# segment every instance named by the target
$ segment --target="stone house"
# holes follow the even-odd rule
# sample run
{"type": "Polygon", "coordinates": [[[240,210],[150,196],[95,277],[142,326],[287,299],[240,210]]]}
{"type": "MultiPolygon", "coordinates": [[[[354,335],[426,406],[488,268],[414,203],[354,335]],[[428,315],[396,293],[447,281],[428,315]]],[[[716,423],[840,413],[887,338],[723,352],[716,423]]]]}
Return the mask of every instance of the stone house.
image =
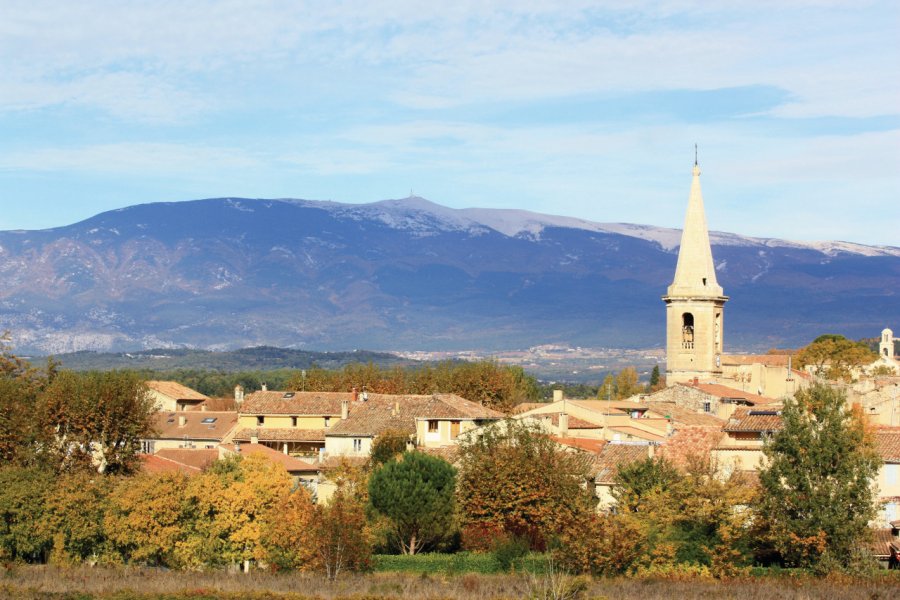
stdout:
{"type": "Polygon", "coordinates": [[[238,421],[238,413],[234,411],[179,410],[161,412],[154,414],[154,434],[150,437],[141,440],[141,452],[145,454],[154,454],[166,448],[207,449],[215,448],[221,443],[230,441],[238,421]]]}

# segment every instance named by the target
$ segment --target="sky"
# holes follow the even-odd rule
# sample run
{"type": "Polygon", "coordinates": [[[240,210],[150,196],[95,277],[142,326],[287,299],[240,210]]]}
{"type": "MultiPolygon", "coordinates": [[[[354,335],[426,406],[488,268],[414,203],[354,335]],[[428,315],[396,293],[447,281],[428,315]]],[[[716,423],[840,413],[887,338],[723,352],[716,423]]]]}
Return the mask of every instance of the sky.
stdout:
{"type": "Polygon", "coordinates": [[[142,203],[215,197],[294,198],[360,203],[417,195],[450,207],[517,208],[600,221],[681,227],[697,142],[710,229],[755,236],[805,240],[841,240],[900,247],[900,2],[807,0],[515,1],[267,1],[193,0],[57,2],[0,0],[0,229],[38,229],[70,224],[106,210],[142,203]]]}

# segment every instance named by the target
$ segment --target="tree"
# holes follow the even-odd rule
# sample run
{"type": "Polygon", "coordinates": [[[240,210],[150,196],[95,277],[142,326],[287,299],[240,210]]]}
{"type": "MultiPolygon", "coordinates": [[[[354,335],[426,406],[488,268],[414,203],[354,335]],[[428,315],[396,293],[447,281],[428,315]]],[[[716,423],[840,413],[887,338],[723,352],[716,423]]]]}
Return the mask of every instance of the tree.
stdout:
{"type": "Polygon", "coordinates": [[[460,440],[460,473],[456,494],[464,527],[488,530],[492,529],[528,539],[533,547],[542,548],[549,537],[558,533],[595,502],[585,485],[589,478],[591,456],[585,453],[566,451],[540,430],[539,426],[510,419],[484,428],[477,434],[460,440]]]}
{"type": "Polygon", "coordinates": [[[877,359],[877,355],[864,343],[851,341],[843,336],[834,334],[826,334],[816,338],[812,343],[800,350],[797,356],[798,363],[802,366],[814,366],[816,374],[824,376],[832,380],[850,380],[852,368],[871,363],[877,359]]]}
{"type": "Polygon", "coordinates": [[[316,516],[312,523],[311,532],[316,558],[316,566],[323,571],[328,579],[334,581],[344,570],[357,571],[369,570],[372,550],[366,526],[364,505],[352,495],[339,488],[332,497],[327,506],[316,506],[316,516]]]}
{"type": "Polygon", "coordinates": [[[444,460],[414,451],[404,453],[399,460],[388,462],[372,473],[369,482],[369,499],[372,509],[389,519],[397,542],[403,554],[415,554],[447,534],[453,523],[456,470],[444,460]]]}
{"type": "Polygon", "coordinates": [[[196,506],[199,514],[192,537],[182,548],[181,560],[212,564],[241,564],[246,571],[251,561],[264,559],[266,553],[261,540],[267,517],[278,518],[272,511],[290,492],[291,484],[289,475],[282,466],[262,456],[254,455],[245,457],[238,455],[214,463],[200,475],[190,479],[187,491],[188,501],[196,506]]]}
{"type": "Polygon", "coordinates": [[[601,515],[593,512],[586,514],[580,519],[563,530],[558,547],[554,549],[553,555],[559,560],[561,566],[571,572],[596,576],[612,576],[624,574],[638,561],[644,551],[645,538],[639,526],[631,520],[612,515],[601,515]]]}
{"type": "Polygon", "coordinates": [[[652,392],[660,389],[661,378],[659,366],[655,364],[651,372],[648,388],[648,392],[652,392]]]}
{"type": "Polygon", "coordinates": [[[628,398],[644,390],[639,383],[638,373],[634,367],[627,367],[618,373],[616,380],[616,393],[619,398],[628,398]]]}
{"type": "Polygon", "coordinates": [[[189,478],[180,472],[156,474],[141,474],[135,477],[120,480],[110,498],[104,522],[104,526],[108,540],[125,561],[154,566],[182,567],[177,557],[176,548],[184,542],[196,516],[193,505],[187,500],[186,493],[189,478]]]}
{"type": "Polygon", "coordinates": [[[80,563],[88,559],[99,560],[107,554],[104,519],[112,486],[110,479],[89,472],[79,472],[59,476],[46,496],[43,519],[38,528],[38,534],[53,539],[53,544],[50,561],[57,564],[80,563]]]}
{"type": "Polygon", "coordinates": [[[643,505],[650,495],[663,493],[672,488],[682,479],[681,473],[669,462],[661,457],[650,457],[627,465],[619,469],[615,479],[615,484],[612,490],[612,495],[616,502],[616,509],[621,512],[635,513],[644,511],[647,507],[643,505]]]}
{"type": "Polygon", "coordinates": [[[282,499],[273,509],[262,530],[261,543],[266,552],[266,562],[279,569],[285,570],[290,569],[311,570],[317,566],[317,553],[312,533],[316,517],[316,509],[309,491],[301,485],[289,495],[282,499]]]}
{"type": "Polygon", "coordinates": [[[410,434],[397,430],[387,430],[378,436],[375,440],[373,444],[370,456],[370,462],[373,467],[377,467],[390,461],[406,451],[410,438],[410,434]]]}
{"type": "Polygon", "coordinates": [[[612,373],[607,373],[600,386],[597,393],[597,398],[600,400],[617,400],[618,398],[615,377],[612,373]]]}
{"type": "Polygon", "coordinates": [[[38,450],[46,445],[38,421],[35,417],[37,398],[40,392],[46,385],[48,378],[47,374],[55,369],[54,362],[48,361],[48,372],[42,372],[32,367],[28,362],[12,353],[8,344],[9,336],[8,332],[0,335],[0,464],[33,465],[38,461],[38,450]]]}
{"type": "Polygon", "coordinates": [[[822,384],[816,384],[797,393],[794,399],[786,399],[782,411],[783,428],[774,434],[763,448],[768,463],[760,473],[762,491],[757,508],[767,527],[769,538],[786,563],[795,566],[814,567],[826,559],[844,563],[867,533],[867,524],[876,514],[872,483],[881,464],[859,409],[848,409],[844,393],[822,384]]]}
{"type": "Polygon", "coordinates": [[[64,370],[58,374],[43,393],[39,401],[39,412],[45,429],[54,441],[54,461],[61,470],[70,470],[95,465],[99,473],[131,473],[137,468],[140,440],[152,433],[155,408],[152,398],[142,380],[135,374],[127,372],[113,372],[78,374],[64,370]]]}
{"type": "Polygon", "coordinates": [[[44,517],[45,503],[53,482],[48,473],[37,468],[7,467],[0,469],[0,561],[15,561],[42,562],[46,559],[51,543],[51,536],[40,528],[44,517]]]}

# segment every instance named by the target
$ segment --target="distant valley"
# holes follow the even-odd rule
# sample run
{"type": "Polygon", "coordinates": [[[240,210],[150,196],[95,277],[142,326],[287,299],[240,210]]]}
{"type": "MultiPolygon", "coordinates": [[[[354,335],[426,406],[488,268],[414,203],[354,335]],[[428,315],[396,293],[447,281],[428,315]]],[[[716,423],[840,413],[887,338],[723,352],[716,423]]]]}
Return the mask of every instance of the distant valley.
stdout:
{"type": "MultiPolygon", "coordinates": [[[[662,346],[664,310],[660,297],[673,276],[679,231],[642,225],[600,223],[512,210],[450,209],[413,197],[361,205],[296,200],[218,199],[140,205],[101,214],[77,224],[47,230],[0,232],[0,327],[11,331],[17,351],[40,354],[88,350],[115,351],[183,347],[219,350],[265,345],[317,350],[505,350],[552,344],[591,347],[648,348],[662,346]]],[[[800,345],[826,330],[858,338],[875,336],[884,326],[900,327],[900,248],[829,242],[810,244],[715,233],[711,235],[719,280],[732,300],[725,307],[726,348],[757,349],[800,345]]]]}

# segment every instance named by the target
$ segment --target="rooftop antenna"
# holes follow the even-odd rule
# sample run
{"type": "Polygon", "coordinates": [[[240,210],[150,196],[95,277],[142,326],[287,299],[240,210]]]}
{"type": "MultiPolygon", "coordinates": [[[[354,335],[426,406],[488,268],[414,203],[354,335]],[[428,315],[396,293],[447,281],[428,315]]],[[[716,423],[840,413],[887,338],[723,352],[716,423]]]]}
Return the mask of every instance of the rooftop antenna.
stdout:
{"type": "Polygon", "coordinates": [[[698,146],[696,142],[695,144],[695,166],[699,165],[698,164],[698,146]]]}

